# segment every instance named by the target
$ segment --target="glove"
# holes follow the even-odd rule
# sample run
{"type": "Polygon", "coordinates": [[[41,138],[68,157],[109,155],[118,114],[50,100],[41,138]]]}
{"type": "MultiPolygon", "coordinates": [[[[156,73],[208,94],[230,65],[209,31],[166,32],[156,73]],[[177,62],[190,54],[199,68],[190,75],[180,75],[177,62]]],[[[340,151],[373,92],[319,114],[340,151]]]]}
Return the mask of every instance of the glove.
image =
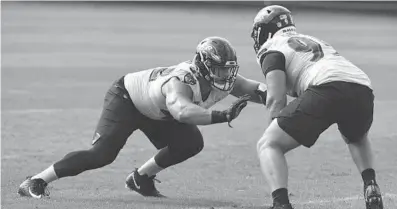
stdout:
{"type": "Polygon", "coordinates": [[[227,115],[226,116],[229,127],[233,127],[230,124],[231,121],[238,117],[238,116],[242,110],[242,109],[246,107],[247,103],[247,102],[250,98],[250,96],[248,95],[244,95],[234,102],[232,104],[228,109],[223,112],[227,115]]]}
{"type": "Polygon", "coordinates": [[[267,92],[267,90],[263,90],[265,91],[257,89],[253,92],[258,95],[262,103],[266,106],[267,92]]]}

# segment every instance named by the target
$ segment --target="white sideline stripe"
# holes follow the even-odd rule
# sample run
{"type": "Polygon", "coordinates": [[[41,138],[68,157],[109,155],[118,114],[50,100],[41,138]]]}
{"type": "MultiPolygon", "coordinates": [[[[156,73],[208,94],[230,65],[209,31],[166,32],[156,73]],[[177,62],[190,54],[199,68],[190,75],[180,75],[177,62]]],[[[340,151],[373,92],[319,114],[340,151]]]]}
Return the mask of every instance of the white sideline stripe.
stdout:
{"type": "MultiPolygon", "coordinates": [[[[356,200],[363,200],[363,197],[359,196],[350,196],[352,197],[337,198],[314,200],[301,202],[297,202],[294,204],[303,205],[310,205],[310,204],[314,205],[318,205],[337,202],[342,202],[356,200]]],[[[394,200],[397,200],[397,194],[388,193],[384,193],[383,196],[394,200]]]]}

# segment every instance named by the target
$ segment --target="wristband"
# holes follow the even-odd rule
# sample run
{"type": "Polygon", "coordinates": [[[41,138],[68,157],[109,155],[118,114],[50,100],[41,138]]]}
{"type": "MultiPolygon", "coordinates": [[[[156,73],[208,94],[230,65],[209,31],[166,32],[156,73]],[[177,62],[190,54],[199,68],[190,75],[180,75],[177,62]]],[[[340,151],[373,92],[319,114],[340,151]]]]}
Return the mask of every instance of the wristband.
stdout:
{"type": "Polygon", "coordinates": [[[225,112],[221,111],[212,111],[211,114],[211,122],[212,124],[216,123],[220,123],[227,122],[228,120],[225,112]]]}

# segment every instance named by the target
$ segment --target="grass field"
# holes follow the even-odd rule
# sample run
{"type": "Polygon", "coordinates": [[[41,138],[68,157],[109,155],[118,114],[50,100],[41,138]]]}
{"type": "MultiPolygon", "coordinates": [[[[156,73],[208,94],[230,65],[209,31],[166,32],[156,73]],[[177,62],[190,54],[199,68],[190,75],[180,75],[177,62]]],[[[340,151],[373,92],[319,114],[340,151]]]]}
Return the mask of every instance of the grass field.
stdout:
{"type": "MultiPolygon", "coordinates": [[[[206,36],[218,35],[229,39],[238,51],[241,75],[264,81],[256,63],[250,33],[252,20],[257,10],[253,8],[229,9],[224,8],[159,6],[128,3],[119,4],[55,3],[2,2],[2,17],[1,128],[1,208],[23,209],[32,208],[99,208],[179,209],[186,208],[260,208],[271,203],[267,185],[261,173],[256,153],[256,143],[264,130],[263,119],[267,113],[261,105],[250,104],[233,124],[233,130],[224,124],[201,127],[206,143],[204,150],[196,157],[162,172],[157,177],[163,182],[157,185],[158,189],[170,198],[163,199],[144,198],[123,188],[125,178],[130,171],[144,162],[157,151],[140,132],[134,133],[114,163],[100,170],[89,171],[73,178],[66,178],[52,183],[50,199],[36,200],[18,197],[16,190],[25,177],[39,172],[71,151],[89,148],[93,131],[100,113],[104,94],[113,81],[126,73],[157,66],[167,66],[192,58],[196,44],[206,36]]],[[[397,121],[397,99],[396,88],[397,74],[395,60],[397,56],[397,18],[384,16],[325,12],[293,11],[299,32],[320,37],[333,45],[338,51],[360,67],[372,78],[376,99],[374,123],[370,133],[376,154],[378,176],[387,209],[397,208],[397,121]]],[[[297,209],[307,208],[342,209],[364,209],[361,179],[336,128],[331,126],[321,137],[316,145],[310,149],[301,147],[287,155],[290,166],[290,185],[291,199],[297,209]]],[[[223,108],[230,104],[230,97],[214,108],[223,108]]]]}

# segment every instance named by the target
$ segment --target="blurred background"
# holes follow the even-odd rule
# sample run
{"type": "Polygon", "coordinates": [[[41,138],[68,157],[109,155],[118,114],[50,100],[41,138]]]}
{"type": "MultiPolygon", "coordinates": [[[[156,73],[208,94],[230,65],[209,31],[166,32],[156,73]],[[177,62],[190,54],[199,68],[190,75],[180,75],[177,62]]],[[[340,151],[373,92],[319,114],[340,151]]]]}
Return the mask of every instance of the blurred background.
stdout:
{"type": "MultiPolygon", "coordinates": [[[[35,85],[59,75],[57,85],[67,85],[68,78],[81,83],[79,77],[84,80],[88,77],[96,76],[96,84],[104,79],[114,78],[128,72],[159,66],[170,65],[192,58],[195,48],[199,41],[208,36],[218,35],[229,39],[237,50],[241,67],[241,73],[249,77],[262,76],[257,66],[250,36],[252,21],[258,11],[265,5],[275,3],[287,6],[293,13],[298,31],[324,39],[358,65],[376,56],[380,59],[376,66],[364,66],[369,70],[388,64],[380,60],[387,58],[376,51],[394,50],[397,42],[394,36],[387,35],[396,31],[397,2],[309,2],[235,1],[225,2],[221,1],[193,2],[72,2],[2,2],[2,88],[19,85],[12,80],[17,78],[22,82],[31,82],[35,85]],[[372,47],[371,54],[357,56],[363,47],[372,47]],[[32,74],[25,77],[25,70],[32,74]],[[387,49],[378,49],[384,45],[387,49]],[[74,74],[83,71],[87,73],[74,74]]],[[[23,106],[27,103],[20,101],[16,105],[6,92],[2,104],[4,108],[23,106]]],[[[37,107],[35,98],[30,98],[29,107],[37,107]]],[[[82,99],[80,106],[91,102],[82,99]]],[[[65,96],[58,105],[62,105],[68,96],[65,96]]],[[[98,96],[101,91],[93,91],[94,96],[98,96]]],[[[91,88],[87,94],[92,95],[91,88]]],[[[56,102],[49,99],[49,103],[56,102]]]]}

